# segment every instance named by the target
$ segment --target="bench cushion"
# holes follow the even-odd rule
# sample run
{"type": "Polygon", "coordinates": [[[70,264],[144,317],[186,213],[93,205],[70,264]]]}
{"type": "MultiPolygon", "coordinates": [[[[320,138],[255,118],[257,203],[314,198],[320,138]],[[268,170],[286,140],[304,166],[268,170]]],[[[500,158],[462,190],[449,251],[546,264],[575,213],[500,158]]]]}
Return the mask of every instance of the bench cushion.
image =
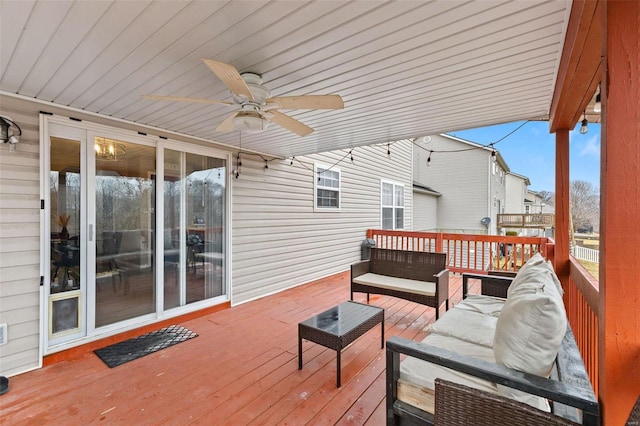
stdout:
{"type": "Polygon", "coordinates": [[[387,276],[373,273],[366,273],[351,280],[355,283],[364,285],[368,285],[391,290],[398,290],[428,296],[436,296],[436,283],[387,276]]]}
{"type": "Polygon", "coordinates": [[[462,301],[456,305],[456,308],[479,313],[481,314],[493,316],[497,318],[499,316],[504,304],[505,299],[496,297],[470,294],[462,301]]]}
{"type": "Polygon", "coordinates": [[[497,322],[494,343],[494,351],[497,362],[508,367],[525,372],[545,377],[549,376],[567,327],[566,313],[562,299],[544,261],[535,266],[528,268],[522,275],[522,281],[508,296],[497,322]]]}
{"type": "MultiPolygon", "coordinates": [[[[494,383],[453,370],[426,362],[415,358],[408,357],[400,363],[400,378],[397,398],[426,411],[433,413],[433,398],[436,378],[440,378],[474,388],[484,390],[494,394],[498,394],[498,388],[494,383]]],[[[421,342],[489,362],[495,363],[492,349],[465,341],[449,336],[444,336],[437,334],[430,334],[421,342]]],[[[529,399],[522,401],[539,409],[549,412],[550,408],[546,399],[529,395],[529,399]]],[[[443,317],[449,316],[450,310],[443,317]]]]}
{"type": "Polygon", "coordinates": [[[456,308],[450,310],[437,321],[426,328],[429,332],[445,336],[450,336],[460,340],[482,346],[492,350],[496,325],[498,318],[494,316],[458,308],[459,304],[456,308]]]}

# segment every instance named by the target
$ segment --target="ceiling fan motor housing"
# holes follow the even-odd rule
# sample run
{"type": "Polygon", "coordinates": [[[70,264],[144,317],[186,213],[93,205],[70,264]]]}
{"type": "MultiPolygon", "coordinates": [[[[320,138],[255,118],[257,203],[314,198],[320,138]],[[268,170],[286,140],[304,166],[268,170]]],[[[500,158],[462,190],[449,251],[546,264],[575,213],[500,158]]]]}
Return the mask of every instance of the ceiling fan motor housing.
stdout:
{"type": "Polygon", "coordinates": [[[243,96],[236,95],[232,93],[234,102],[241,104],[249,103],[254,102],[258,105],[261,106],[266,104],[266,99],[270,99],[271,95],[268,89],[262,85],[262,79],[260,75],[253,73],[247,73],[249,72],[240,74],[243,80],[244,80],[254,98],[254,101],[249,100],[243,96]]]}

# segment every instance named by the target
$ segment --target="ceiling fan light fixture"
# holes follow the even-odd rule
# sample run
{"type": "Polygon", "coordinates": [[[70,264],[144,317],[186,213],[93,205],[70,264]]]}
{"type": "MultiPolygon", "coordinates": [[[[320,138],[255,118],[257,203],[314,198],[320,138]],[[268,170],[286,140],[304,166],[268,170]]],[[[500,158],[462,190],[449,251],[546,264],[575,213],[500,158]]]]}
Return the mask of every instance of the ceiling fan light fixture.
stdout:
{"type": "Polygon", "coordinates": [[[263,131],[267,129],[269,125],[269,121],[263,118],[256,112],[248,112],[244,111],[238,113],[233,119],[233,124],[235,129],[242,132],[253,133],[258,133],[263,131]]]}

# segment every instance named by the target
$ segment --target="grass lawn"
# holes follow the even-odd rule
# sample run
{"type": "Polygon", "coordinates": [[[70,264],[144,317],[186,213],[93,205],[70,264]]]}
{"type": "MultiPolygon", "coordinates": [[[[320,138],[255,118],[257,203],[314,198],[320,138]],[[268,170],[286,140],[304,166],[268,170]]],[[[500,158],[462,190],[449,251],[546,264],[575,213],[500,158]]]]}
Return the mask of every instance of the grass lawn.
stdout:
{"type": "Polygon", "coordinates": [[[597,281],[599,278],[599,264],[597,263],[587,261],[578,259],[578,260],[589,272],[597,281]]]}

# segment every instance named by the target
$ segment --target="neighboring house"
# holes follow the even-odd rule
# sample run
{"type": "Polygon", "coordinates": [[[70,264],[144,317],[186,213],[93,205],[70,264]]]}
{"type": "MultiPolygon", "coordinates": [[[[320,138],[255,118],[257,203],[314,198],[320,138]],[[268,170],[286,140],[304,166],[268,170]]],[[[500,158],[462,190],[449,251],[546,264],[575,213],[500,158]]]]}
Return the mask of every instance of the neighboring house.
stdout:
{"type": "Polygon", "coordinates": [[[367,228],[412,229],[412,144],[408,141],[394,142],[392,155],[387,155],[387,147],[373,146],[352,149],[353,162],[344,150],[287,159],[277,159],[238,151],[226,146],[142,126],[3,95],[0,99],[0,114],[10,117],[22,127],[23,134],[15,152],[9,152],[8,144],[0,145],[0,324],[7,324],[8,343],[0,347],[0,374],[9,376],[42,366],[43,356],[121,332],[200,310],[239,304],[347,270],[360,256],[360,246],[367,228]]]}
{"type": "Polygon", "coordinates": [[[531,183],[528,177],[512,172],[508,172],[506,175],[506,213],[528,213],[526,205],[526,199],[528,191],[528,187],[531,183]]]}
{"type": "Polygon", "coordinates": [[[482,234],[497,234],[496,215],[507,211],[507,198],[506,179],[510,170],[499,152],[479,144],[445,134],[440,134],[417,139],[415,143],[413,159],[414,181],[414,202],[416,206],[424,204],[430,205],[431,209],[424,212],[417,208],[414,212],[414,221],[422,230],[424,224],[434,231],[482,234]],[[433,209],[434,195],[420,190],[425,187],[437,194],[436,224],[428,217],[433,209]]]}
{"type": "Polygon", "coordinates": [[[525,213],[529,213],[534,214],[544,213],[553,214],[555,211],[553,204],[547,203],[543,198],[537,191],[527,190],[525,198],[525,213]]]}
{"type": "MultiPolygon", "coordinates": [[[[528,190],[525,199],[525,212],[532,214],[544,214],[555,215],[555,206],[551,203],[545,200],[537,191],[528,190]]],[[[551,228],[534,228],[532,229],[527,229],[523,230],[522,235],[529,236],[544,236],[554,238],[554,230],[551,228]]]]}
{"type": "Polygon", "coordinates": [[[414,181],[413,186],[413,217],[412,221],[413,225],[413,230],[418,231],[428,231],[433,232],[438,230],[438,199],[442,194],[427,186],[422,185],[414,181]]]}

